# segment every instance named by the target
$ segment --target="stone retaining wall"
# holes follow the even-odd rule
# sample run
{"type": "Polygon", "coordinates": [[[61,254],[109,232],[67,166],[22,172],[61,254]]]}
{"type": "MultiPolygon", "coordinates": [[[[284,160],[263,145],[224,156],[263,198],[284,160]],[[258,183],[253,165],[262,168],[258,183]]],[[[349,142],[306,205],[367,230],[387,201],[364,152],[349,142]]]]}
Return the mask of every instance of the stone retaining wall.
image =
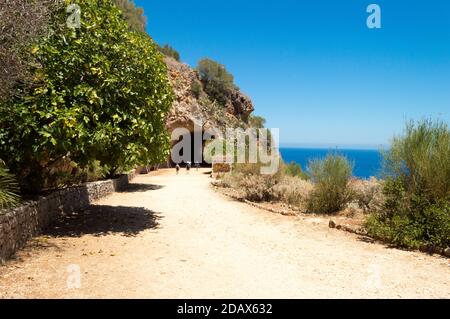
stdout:
{"type": "Polygon", "coordinates": [[[87,183],[83,185],[60,190],[52,193],[35,201],[29,201],[16,208],[7,210],[0,210],[0,263],[11,257],[16,251],[24,246],[29,239],[41,233],[54,219],[59,214],[81,210],[86,208],[92,203],[101,198],[120,190],[124,189],[135,176],[135,170],[127,175],[123,175],[116,179],[87,183]]]}

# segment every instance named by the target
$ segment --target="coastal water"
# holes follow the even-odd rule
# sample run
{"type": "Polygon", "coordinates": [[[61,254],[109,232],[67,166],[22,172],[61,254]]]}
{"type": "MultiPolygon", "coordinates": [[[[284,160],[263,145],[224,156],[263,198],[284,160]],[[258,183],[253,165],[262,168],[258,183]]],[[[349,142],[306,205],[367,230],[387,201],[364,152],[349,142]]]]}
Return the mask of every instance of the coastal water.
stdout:
{"type": "Polygon", "coordinates": [[[330,153],[342,155],[346,156],[354,164],[353,173],[355,177],[367,179],[372,176],[379,177],[382,163],[382,154],[377,150],[369,150],[361,149],[363,150],[351,149],[332,149],[298,148],[279,148],[283,159],[287,164],[293,161],[301,165],[302,169],[306,170],[309,161],[315,159],[321,159],[325,157],[330,153]]]}

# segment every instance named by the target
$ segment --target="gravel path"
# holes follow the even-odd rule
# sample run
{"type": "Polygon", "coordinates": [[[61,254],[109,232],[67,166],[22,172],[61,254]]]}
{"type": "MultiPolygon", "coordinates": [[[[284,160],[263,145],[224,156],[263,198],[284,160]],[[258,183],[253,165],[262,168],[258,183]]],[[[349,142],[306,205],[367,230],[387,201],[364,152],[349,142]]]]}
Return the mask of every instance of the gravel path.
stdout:
{"type": "Polygon", "coordinates": [[[36,239],[13,260],[0,267],[0,298],[89,298],[94,297],[107,298],[332,298],[450,298],[450,269],[448,259],[388,248],[382,245],[364,242],[359,236],[327,228],[328,219],[289,217],[274,214],[229,199],[214,191],[209,184],[210,180],[205,170],[193,171],[188,175],[183,171],[178,176],[171,170],[164,170],[145,176],[137,177],[129,191],[114,194],[100,201],[88,211],[61,219],[43,236],[36,239]]]}

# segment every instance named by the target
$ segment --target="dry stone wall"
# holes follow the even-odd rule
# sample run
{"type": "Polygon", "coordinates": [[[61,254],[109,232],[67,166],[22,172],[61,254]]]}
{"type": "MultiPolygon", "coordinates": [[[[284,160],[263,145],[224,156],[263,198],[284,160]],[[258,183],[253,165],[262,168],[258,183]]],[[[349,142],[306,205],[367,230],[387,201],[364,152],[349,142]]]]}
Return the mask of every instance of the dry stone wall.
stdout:
{"type": "Polygon", "coordinates": [[[34,201],[29,201],[16,208],[7,210],[0,210],[0,263],[11,257],[16,251],[24,246],[29,239],[39,234],[60,214],[86,209],[93,202],[117,191],[123,190],[135,176],[135,170],[127,175],[123,175],[117,179],[87,183],[83,185],[60,190],[34,201]]]}

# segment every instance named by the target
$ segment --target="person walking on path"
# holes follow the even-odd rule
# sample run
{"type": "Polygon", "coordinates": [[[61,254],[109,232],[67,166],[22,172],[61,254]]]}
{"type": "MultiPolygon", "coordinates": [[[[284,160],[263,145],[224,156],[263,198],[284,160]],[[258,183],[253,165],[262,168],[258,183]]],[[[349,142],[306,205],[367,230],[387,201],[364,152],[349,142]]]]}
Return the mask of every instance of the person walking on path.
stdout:
{"type": "Polygon", "coordinates": [[[191,162],[187,162],[186,167],[187,173],[188,175],[191,168],[191,162]]]}

